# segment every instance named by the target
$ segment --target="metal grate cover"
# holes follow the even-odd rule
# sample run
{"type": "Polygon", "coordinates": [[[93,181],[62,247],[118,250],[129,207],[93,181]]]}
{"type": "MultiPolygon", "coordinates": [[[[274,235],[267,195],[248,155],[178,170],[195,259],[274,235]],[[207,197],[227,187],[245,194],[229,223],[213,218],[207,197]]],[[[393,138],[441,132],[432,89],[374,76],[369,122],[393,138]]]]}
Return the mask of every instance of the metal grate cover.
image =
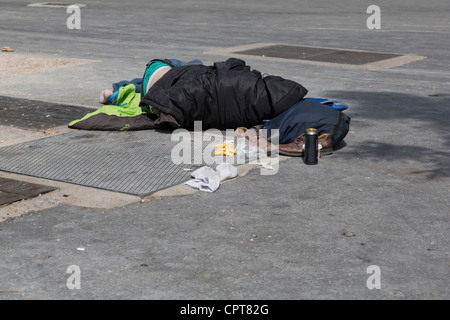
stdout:
{"type": "Polygon", "coordinates": [[[174,164],[171,158],[171,150],[179,141],[171,141],[171,133],[152,130],[123,132],[81,131],[59,135],[0,148],[0,170],[65,182],[136,195],[144,196],[190,179],[190,171],[201,166],[197,164],[174,164]]]}
{"type": "Polygon", "coordinates": [[[57,189],[54,187],[37,184],[5,178],[0,177],[0,207],[6,204],[9,204],[18,201],[34,197],[40,194],[47,193],[57,189]]]}
{"type": "Polygon", "coordinates": [[[360,65],[374,62],[392,58],[399,57],[399,54],[395,54],[371,52],[337,49],[314,47],[283,45],[272,45],[238,52],[235,53],[250,55],[271,57],[289,59],[305,60],[345,64],[360,65]]]}

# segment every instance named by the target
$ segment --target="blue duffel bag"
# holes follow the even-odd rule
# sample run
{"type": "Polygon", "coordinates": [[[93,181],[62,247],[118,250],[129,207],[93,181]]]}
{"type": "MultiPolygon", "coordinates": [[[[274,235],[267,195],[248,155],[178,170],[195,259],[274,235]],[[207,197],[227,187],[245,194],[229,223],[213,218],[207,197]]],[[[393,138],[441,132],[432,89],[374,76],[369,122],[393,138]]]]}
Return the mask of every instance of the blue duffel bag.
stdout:
{"type": "Polygon", "coordinates": [[[267,130],[268,140],[271,140],[270,133],[272,129],[278,129],[279,135],[279,144],[287,144],[293,142],[298,137],[305,132],[306,128],[317,128],[319,136],[323,134],[331,134],[334,148],[339,145],[348,133],[351,118],[338,109],[344,110],[348,107],[337,101],[326,99],[318,99],[308,98],[300,101],[284,112],[276,117],[263,123],[259,128],[267,130]]]}

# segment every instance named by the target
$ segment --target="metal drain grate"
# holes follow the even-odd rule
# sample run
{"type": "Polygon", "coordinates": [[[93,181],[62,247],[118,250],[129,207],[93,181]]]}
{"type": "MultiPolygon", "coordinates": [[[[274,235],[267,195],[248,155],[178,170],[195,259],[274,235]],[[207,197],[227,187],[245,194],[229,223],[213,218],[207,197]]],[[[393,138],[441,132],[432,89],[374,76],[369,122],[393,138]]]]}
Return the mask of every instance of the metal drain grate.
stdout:
{"type": "Polygon", "coordinates": [[[90,108],[60,104],[48,102],[4,96],[0,96],[0,125],[4,125],[29,129],[36,129],[40,130],[63,125],[66,125],[74,119],[80,118],[87,113],[96,110],[90,108]]]}
{"type": "Polygon", "coordinates": [[[13,203],[17,201],[23,200],[56,190],[56,188],[48,186],[10,179],[0,177],[0,206],[13,203]]]}
{"type": "Polygon", "coordinates": [[[314,64],[368,69],[373,68],[389,68],[398,66],[415,61],[424,59],[427,57],[404,54],[379,52],[321,47],[279,44],[267,43],[259,43],[255,44],[233,47],[204,53],[206,54],[232,56],[243,58],[254,58],[270,60],[296,62],[314,64]]]}
{"type": "Polygon", "coordinates": [[[189,164],[174,164],[171,158],[171,151],[178,142],[171,141],[171,134],[167,132],[160,132],[153,130],[126,132],[93,132],[79,131],[18,144],[0,148],[0,170],[103,189],[142,196],[147,195],[162,189],[187,181],[190,177],[190,172],[201,165],[189,164]]]}
{"type": "Polygon", "coordinates": [[[313,47],[282,45],[273,45],[264,47],[248,50],[235,52],[237,53],[249,55],[291,59],[315,61],[346,64],[356,65],[360,65],[397,57],[401,54],[393,54],[372,52],[354,51],[313,47]]]}

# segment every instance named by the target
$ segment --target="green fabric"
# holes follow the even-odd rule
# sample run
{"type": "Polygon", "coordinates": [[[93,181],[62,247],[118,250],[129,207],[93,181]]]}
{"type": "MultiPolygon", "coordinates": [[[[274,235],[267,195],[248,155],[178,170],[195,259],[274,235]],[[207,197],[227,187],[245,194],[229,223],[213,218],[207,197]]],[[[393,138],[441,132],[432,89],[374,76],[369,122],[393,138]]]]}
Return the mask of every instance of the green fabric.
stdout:
{"type": "Polygon", "coordinates": [[[77,123],[82,121],[95,115],[102,113],[110,116],[125,117],[132,117],[147,113],[139,106],[141,95],[142,94],[134,92],[136,91],[135,85],[131,84],[126,86],[120,87],[116,102],[117,105],[105,105],[97,110],[91,113],[86,114],[82,119],[75,120],[68,124],[70,128],[77,123]]]}
{"type": "MultiPolygon", "coordinates": [[[[143,88],[144,92],[146,90],[148,83],[148,81],[155,71],[161,67],[168,66],[166,67],[170,67],[168,64],[158,61],[154,62],[153,62],[148,68],[144,77],[143,84],[143,88]]],[[[143,93],[145,96],[145,92],[143,93]]]]}

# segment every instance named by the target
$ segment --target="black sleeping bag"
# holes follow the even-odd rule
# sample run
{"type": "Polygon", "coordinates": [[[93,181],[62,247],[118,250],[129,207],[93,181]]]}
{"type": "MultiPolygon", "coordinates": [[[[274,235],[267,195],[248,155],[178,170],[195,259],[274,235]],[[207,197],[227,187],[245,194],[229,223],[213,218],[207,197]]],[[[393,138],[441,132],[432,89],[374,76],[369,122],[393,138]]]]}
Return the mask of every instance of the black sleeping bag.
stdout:
{"type": "Polygon", "coordinates": [[[140,105],[145,109],[149,105],[163,113],[173,116],[183,128],[190,130],[194,129],[194,121],[202,121],[202,130],[211,128],[224,129],[234,129],[241,126],[250,127],[260,124],[265,120],[273,118],[282,113],[299,101],[306,95],[307,91],[303,86],[293,81],[276,76],[264,76],[259,72],[251,69],[240,59],[231,58],[224,62],[216,62],[213,66],[195,65],[190,65],[173,68],[154,84],[141,100],[140,105]]]}
{"type": "Polygon", "coordinates": [[[318,135],[327,134],[331,134],[333,141],[333,147],[338,146],[348,133],[351,119],[349,116],[340,111],[335,110],[327,106],[316,101],[312,101],[308,99],[300,101],[294,105],[285,112],[270,120],[264,123],[261,128],[267,130],[268,139],[271,140],[272,130],[274,129],[278,130],[279,136],[279,144],[287,144],[293,142],[295,138],[304,133],[307,128],[316,128],[318,131],[318,135]]]}

